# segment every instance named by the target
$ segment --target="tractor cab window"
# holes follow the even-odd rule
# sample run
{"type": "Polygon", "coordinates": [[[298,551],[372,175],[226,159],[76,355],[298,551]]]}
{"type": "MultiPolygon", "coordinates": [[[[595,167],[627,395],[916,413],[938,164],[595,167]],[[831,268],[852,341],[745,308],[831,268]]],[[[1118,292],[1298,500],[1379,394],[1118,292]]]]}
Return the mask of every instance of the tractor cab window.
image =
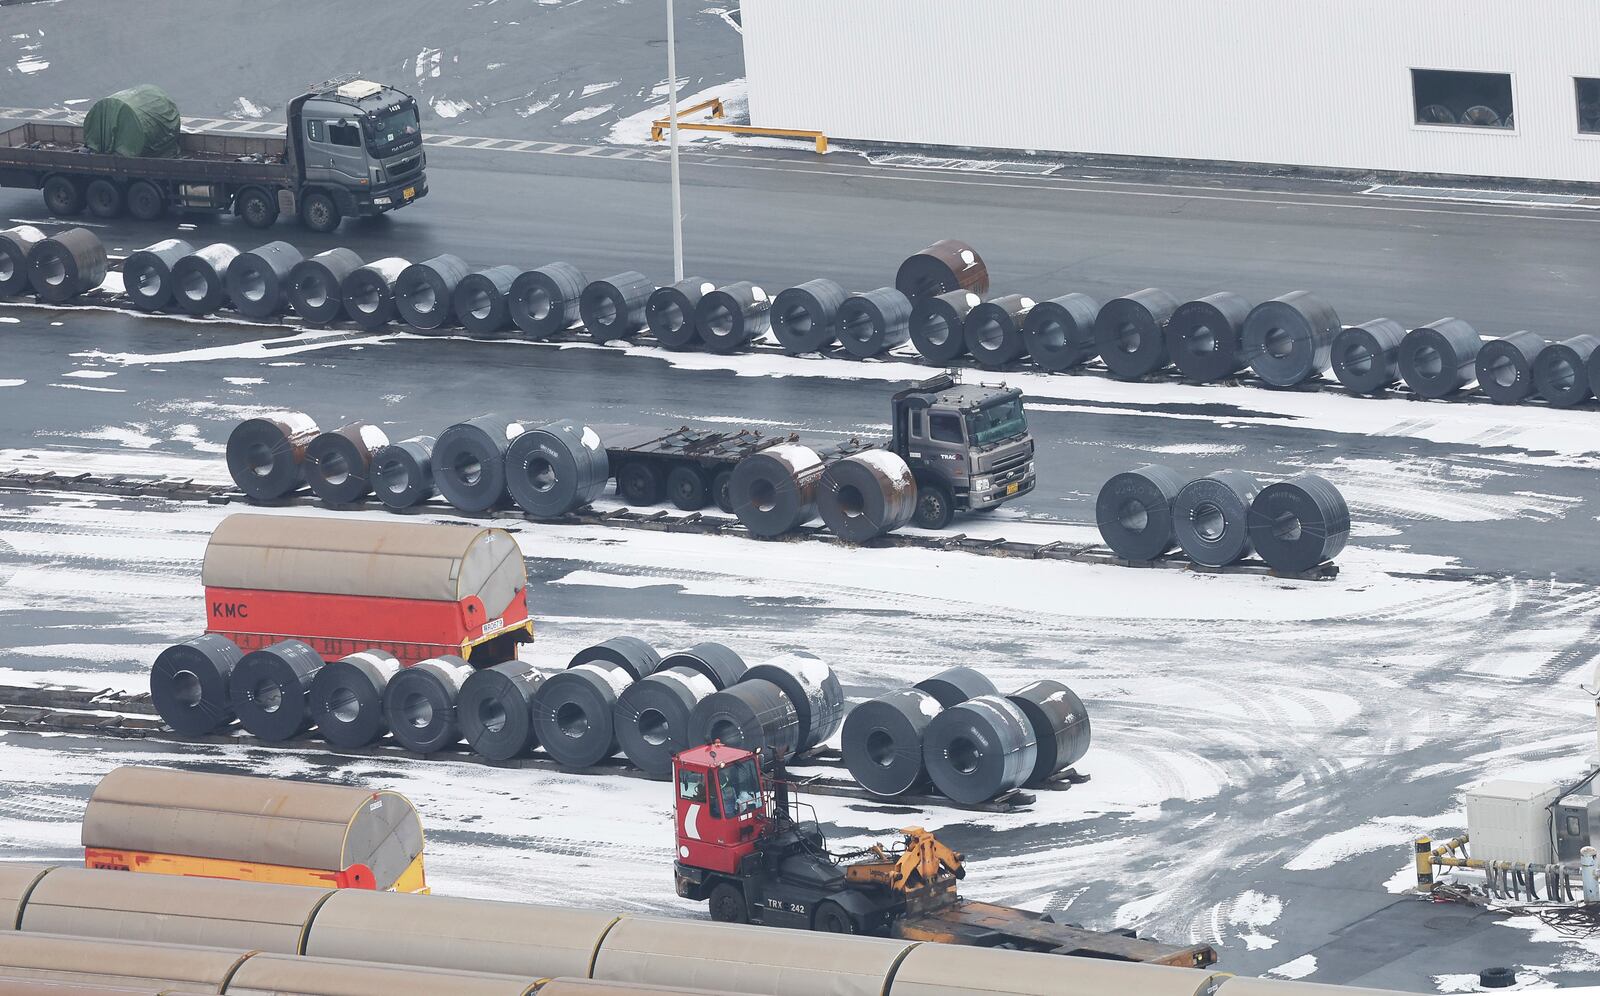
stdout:
{"type": "Polygon", "coordinates": [[[959,416],[952,414],[931,414],[930,419],[931,437],[934,441],[956,443],[964,442],[963,438],[959,416]]]}
{"type": "Polygon", "coordinates": [[[968,429],[975,445],[985,445],[1023,434],[1028,429],[1022,403],[1019,397],[987,404],[968,416],[968,429]]]}
{"type": "Polygon", "coordinates": [[[370,152],[380,157],[397,154],[421,143],[421,133],[418,112],[414,102],[407,100],[367,114],[366,121],[370,152]]]}
{"type": "Polygon", "coordinates": [[[679,791],[681,799],[692,802],[704,802],[706,777],[704,773],[699,771],[682,771],[679,777],[679,791]]]}
{"type": "Polygon", "coordinates": [[[306,126],[307,137],[309,141],[317,143],[325,142],[324,121],[317,119],[307,119],[306,126]]]}
{"type": "Polygon", "coordinates": [[[761,805],[761,797],[759,773],[755,759],[748,758],[720,769],[719,777],[723,813],[727,817],[733,817],[757,810],[761,805]]]}
{"type": "Polygon", "coordinates": [[[359,147],[361,143],[360,130],[354,123],[346,121],[329,122],[328,129],[329,137],[332,144],[350,147],[359,147]]]}

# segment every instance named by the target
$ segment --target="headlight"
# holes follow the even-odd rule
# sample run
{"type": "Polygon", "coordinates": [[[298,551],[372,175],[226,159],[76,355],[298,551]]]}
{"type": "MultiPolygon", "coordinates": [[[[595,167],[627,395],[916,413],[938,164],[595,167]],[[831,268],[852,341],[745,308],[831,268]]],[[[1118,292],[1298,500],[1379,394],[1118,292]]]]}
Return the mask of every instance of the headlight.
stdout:
{"type": "Polygon", "coordinates": [[[1034,474],[1034,463],[1030,460],[1025,467],[1025,476],[1030,476],[1034,474]]]}
{"type": "Polygon", "coordinates": [[[973,490],[981,492],[985,492],[993,489],[993,481],[986,477],[980,477],[973,480],[973,490]]]}

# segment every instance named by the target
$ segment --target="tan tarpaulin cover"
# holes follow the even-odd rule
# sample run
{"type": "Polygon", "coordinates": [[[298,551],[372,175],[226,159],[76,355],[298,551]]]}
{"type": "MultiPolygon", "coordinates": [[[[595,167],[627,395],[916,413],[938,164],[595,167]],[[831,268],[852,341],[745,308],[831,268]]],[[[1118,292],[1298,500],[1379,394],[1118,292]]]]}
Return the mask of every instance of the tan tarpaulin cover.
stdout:
{"type": "Polygon", "coordinates": [[[0,863],[0,932],[17,929],[21,911],[21,903],[42,876],[55,867],[48,865],[13,863],[0,863]]]}
{"type": "Polygon", "coordinates": [[[244,963],[223,991],[231,996],[277,996],[287,993],[315,996],[523,996],[533,991],[539,979],[525,979],[475,972],[451,972],[422,968],[402,968],[368,962],[353,962],[278,955],[256,955],[244,963]]]}
{"type": "Polygon", "coordinates": [[[339,872],[359,862],[372,868],[378,889],[388,889],[423,850],[422,822],[409,801],[393,792],[263,778],[125,765],[106,774],[94,791],[85,810],[82,832],[83,846],[141,851],[339,872]]]}
{"type": "Polygon", "coordinates": [[[0,976],[95,985],[176,988],[216,993],[236,966],[248,955],[249,951],[160,944],[145,944],[120,941],[11,932],[0,935],[0,976]]]}
{"type": "Polygon", "coordinates": [[[449,525],[355,520],[347,518],[249,514],[231,515],[215,527],[204,557],[202,580],[205,586],[458,602],[471,594],[480,597],[489,618],[498,617],[526,585],[526,566],[516,541],[505,530],[449,525]]]}
{"type": "Polygon", "coordinates": [[[538,990],[539,996],[741,996],[737,994],[700,989],[621,983],[583,979],[555,979],[538,990]]]}
{"type": "Polygon", "coordinates": [[[1407,996],[1399,991],[1270,980],[1250,977],[1235,977],[1225,980],[1218,996],[1407,996]]]}
{"type": "Polygon", "coordinates": [[[1140,996],[1206,996],[1223,972],[1053,955],[925,943],[909,953],[895,974],[893,996],[979,996],[986,993],[1032,996],[1102,996],[1119,993],[1136,993],[1140,996]]]}
{"type": "Polygon", "coordinates": [[[51,872],[35,888],[23,912],[22,931],[98,938],[249,949],[288,954],[300,954],[306,929],[317,908],[332,891],[317,888],[63,867],[51,872]]]}
{"type": "Polygon", "coordinates": [[[538,977],[586,976],[601,939],[617,919],[615,915],[587,910],[436,896],[341,890],[320,909],[306,948],[306,955],[538,977]]]}
{"type": "Polygon", "coordinates": [[[693,921],[626,916],[605,936],[593,975],[596,979],[691,987],[775,996],[881,996],[894,965],[915,942],[720,924],[709,930],[706,924],[693,921]]]}

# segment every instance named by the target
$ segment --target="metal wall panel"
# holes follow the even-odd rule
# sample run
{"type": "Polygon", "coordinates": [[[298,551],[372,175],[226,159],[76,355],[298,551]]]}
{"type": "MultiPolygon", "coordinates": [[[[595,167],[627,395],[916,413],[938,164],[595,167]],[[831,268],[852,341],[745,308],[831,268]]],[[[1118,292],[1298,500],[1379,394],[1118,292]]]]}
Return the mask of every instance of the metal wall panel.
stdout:
{"type": "Polygon", "coordinates": [[[916,0],[743,0],[744,40],[752,122],[762,127],[818,129],[835,139],[1472,175],[1600,181],[1600,136],[1579,136],[1573,77],[1600,77],[1600,60],[1590,39],[1600,35],[1600,6],[1586,0],[1545,0],[1528,6],[1488,0],[1351,0],[1334,4],[1286,4],[1279,0],[986,0],[963,3],[916,0]],[[1512,73],[1516,126],[1513,130],[1415,125],[1410,71],[1414,68],[1512,73]]]}

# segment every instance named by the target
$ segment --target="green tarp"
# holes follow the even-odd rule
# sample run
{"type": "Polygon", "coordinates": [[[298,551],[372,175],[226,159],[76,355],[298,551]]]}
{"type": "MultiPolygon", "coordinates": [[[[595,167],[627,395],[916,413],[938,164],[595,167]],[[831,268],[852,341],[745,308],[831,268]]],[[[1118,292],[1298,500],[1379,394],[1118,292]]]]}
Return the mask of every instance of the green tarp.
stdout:
{"type": "Polygon", "coordinates": [[[168,95],[157,86],[146,84],[129,88],[96,101],[86,116],[84,126],[86,144],[92,152],[133,157],[164,157],[177,155],[181,120],[177,107],[168,95]]]}

